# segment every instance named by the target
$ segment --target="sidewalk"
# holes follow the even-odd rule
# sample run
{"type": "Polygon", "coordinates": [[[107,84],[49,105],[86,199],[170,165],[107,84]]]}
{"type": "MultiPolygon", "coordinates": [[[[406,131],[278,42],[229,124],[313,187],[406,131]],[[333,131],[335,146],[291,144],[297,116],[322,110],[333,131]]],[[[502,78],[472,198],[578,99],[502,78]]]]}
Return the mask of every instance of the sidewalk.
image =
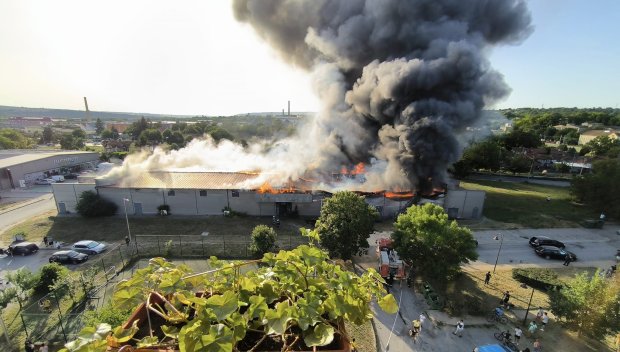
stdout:
{"type": "MultiPolygon", "coordinates": [[[[14,202],[14,204],[0,210],[0,214],[4,214],[17,209],[25,207],[29,205],[53,198],[53,194],[47,194],[41,195],[34,198],[30,195],[26,197],[13,197],[11,198],[27,199],[22,201],[14,202]]],[[[5,199],[5,196],[2,197],[5,199]]]]}

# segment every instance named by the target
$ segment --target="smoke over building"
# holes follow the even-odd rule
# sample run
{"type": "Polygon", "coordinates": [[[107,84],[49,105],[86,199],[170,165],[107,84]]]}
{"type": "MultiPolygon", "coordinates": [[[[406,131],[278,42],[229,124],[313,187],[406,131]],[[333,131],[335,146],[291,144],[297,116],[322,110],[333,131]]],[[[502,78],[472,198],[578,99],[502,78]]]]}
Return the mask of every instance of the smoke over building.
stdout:
{"type": "Polygon", "coordinates": [[[486,56],[493,45],[516,44],[525,39],[532,30],[530,16],[524,0],[349,0],[345,1],[333,0],[233,0],[235,18],[249,25],[288,62],[311,72],[315,89],[322,103],[321,109],[297,136],[274,143],[257,144],[244,148],[229,141],[217,144],[208,139],[192,143],[185,149],[168,153],[160,149],[132,157],[109,177],[129,179],[140,172],[158,170],[223,171],[252,171],[260,174],[249,187],[257,187],[268,181],[274,186],[310,177],[320,184],[333,181],[329,176],[344,167],[348,171],[360,163],[365,166],[365,174],[355,187],[364,190],[408,190],[443,184],[447,168],[459,158],[463,147],[458,138],[465,128],[480,120],[482,109],[505,97],[510,92],[500,73],[493,70],[486,56]]]}

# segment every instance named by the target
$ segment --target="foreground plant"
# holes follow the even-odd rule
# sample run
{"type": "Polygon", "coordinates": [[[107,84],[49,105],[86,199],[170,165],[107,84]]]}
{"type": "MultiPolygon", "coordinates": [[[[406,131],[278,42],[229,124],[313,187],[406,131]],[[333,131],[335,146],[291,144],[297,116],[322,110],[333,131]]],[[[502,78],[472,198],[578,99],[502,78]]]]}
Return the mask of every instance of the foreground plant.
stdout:
{"type": "Polygon", "coordinates": [[[318,238],[315,232],[301,230],[312,242],[293,250],[265,254],[262,259],[244,262],[223,262],[212,257],[209,261],[213,270],[193,275],[187,266],[172,264],[161,258],[151,259],[149,266],[136,272],[135,276],[117,285],[112,304],[120,309],[133,308],[143,303],[147,313],[144,321],[112,330],[109,325],[85,329],[76,341],[66,345],[65,351],[105,351],[107,346],[118,347],[130,343],[138,348],[151,347],[178,349],[182,351],[218,351],[297,350],[331,345],[337,335],[346,340],[350,340],[342,324],[344,320],[360,325],[373,317],[369,306],[373,299],[377,299],[379,306],[388,313],[396,313],[397,305],[393,296],[385,292],[380,275],[373,268],[359,276],[332,262],[326,253],[312,245],[318,238]],[[138,324],[147,327],[140,330],[138,324]]]}

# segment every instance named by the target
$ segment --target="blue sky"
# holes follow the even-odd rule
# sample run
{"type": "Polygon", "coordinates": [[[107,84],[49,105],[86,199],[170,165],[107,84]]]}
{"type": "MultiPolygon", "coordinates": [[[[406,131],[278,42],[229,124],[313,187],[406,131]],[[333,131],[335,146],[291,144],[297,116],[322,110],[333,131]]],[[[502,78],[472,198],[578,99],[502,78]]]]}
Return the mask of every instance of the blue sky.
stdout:
{"type": "MultiPolygon", "coordinates": [[[[109,0],[100,2],[77,0],[1,0],[0,9],[0,105],[82,109],[82,97],[87,96],[92,110],[123,111],[180,114],[231,114],[261,111],[281,111],[291,99],[293,111],[317,111],[320,105],[311,88],[311,79],[308,74],[283,63],[271,49],[256,36],[252,29],[235,21],[228,1],[184,0],[172,3],[164,0],[109,0]]],[[[620,0],[537,0],[529,2],[535,26],[533,34],[520,45],[494,48],[490,57],[492,65],[501,72],[512,89],[512,95],[496,107],[616,107],[620,102],[617,86],[620,79],[620,0]]]]}
{"type": "Polygon", "coordinates": [[[579,1],[575,0],[536,0],[529,2],[535,28],[531,36],[519,46],[509,46],[496,48],[491,56],[492,65],[504,75],[506,80],[513,90],[511,96],[498,107],[601,107],[617,107],[620,102],[619,86],[620,82],[620,1],[614,0],[579,1]]]}

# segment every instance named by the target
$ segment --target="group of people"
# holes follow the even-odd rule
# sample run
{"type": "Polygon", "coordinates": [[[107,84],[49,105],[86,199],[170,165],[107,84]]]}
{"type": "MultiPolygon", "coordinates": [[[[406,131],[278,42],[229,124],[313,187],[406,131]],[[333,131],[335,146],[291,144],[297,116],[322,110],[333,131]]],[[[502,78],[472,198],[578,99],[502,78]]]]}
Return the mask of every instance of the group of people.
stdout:
{"type": "Polygon", "coordinates": [[[420,314],[419,318],[415,320],[412,321],[412,327],[410,331],[409,332],[410,335],[413,339],[414,343],[417,342],[417,338],[421,332],[422,326],[425,320],[426,320],[426,316],[424,314],[420,314]]]}
{"type": "Polygon", "coordinates": [[[46,236],[43,237],[43,242],[46,247],[51,247],[60,248],[61,246],[60,242],[58,241],[55,243],[53,239],[46,236]]]}

